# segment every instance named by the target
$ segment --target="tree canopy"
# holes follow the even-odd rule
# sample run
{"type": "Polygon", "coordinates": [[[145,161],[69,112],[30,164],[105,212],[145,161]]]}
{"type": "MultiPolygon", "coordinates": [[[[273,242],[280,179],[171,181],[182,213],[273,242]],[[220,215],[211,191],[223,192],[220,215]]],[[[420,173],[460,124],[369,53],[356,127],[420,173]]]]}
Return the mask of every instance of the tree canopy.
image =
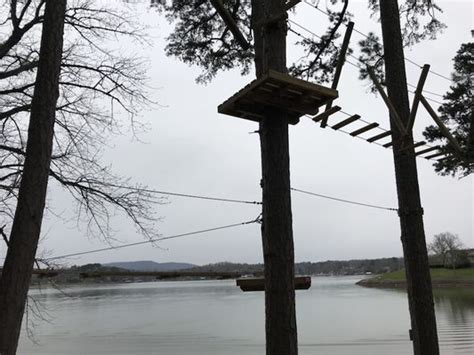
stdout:
{"type": "Polygon", "coordinates": [[[432,125],[426,128],[423,133],[426,139],[430,142],[436,143],[441,145],[441,150],[449,155],[447,159],[439,160],[434,163],[435,171],[442,175],[457,175],[466,176],[470,174],[474,171],[474,110],[473,106],[474,80],[473,76],[474,68],[474,42],[462,44],[454,59],[454,72],[452,76],[453,83],[448,91],[444,96],[444,103],[439,107],[440,117],[443,122],[450,128],[464,153],[462,156],[457,155],[445,136],[442,133],[438,126],[432,125]]]}
{"type": "MultiPolygon", "coordinates": [[[[252,0],[221,0],[244,35],[251,44],[248,49],[242,49],[222,20],[209,0],[151,0],[150,4],[164,15],[175,26],[167,40],[166,54],[177,58],[185,63],[199,67],[203,70],[196,80],[200,83],[208,83],[221,71],[239,68],[243,74],[249,73],[254,59],[253,36],[253,26],[263,19],[252,18],[252,0]]],[[[294,44],[303,51],[303,56],[289,65],[288,71],[293,75],[307,80],[311,79],[321,83],[331,83],[339,51],[336,41],[343,33],[344,26],[353,16],[348,10],[349,0],[329,0],[323,11],[327,13],[330,24],[327,30],[318,38],[312,36],[300,37],[294,44]]],[[[446,26],[436,18],[441,9],[431,0],[405,0],[401,5],[402,30],[405,46],[411,46],[425,39],[433,39],[446,26]]],[[[369,33],[367,38],[359,43],[361,62],[375,66],[378,75],[383,77],[383,52],[379,37],[373,33],[369,33]]],[[[367,4],[375,19],[378,20],[378,1],[368,0],[367,4]]],[[[296,6],[322,7],[319,1],[309,0],[296,6]]],[[[361,68],[361,79],[368,78],[367,72],[361,68]]],[[[291,22],[288,20],[288,28],[292,32],[291,22]]],[[[354,50],[349,47],[349,54],[354,50]]]]}

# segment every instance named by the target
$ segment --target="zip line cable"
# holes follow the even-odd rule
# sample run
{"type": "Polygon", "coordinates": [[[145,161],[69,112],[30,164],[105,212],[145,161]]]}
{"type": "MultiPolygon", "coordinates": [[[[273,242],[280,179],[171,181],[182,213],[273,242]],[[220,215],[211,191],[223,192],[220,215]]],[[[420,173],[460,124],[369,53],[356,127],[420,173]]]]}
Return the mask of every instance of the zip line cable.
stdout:
{"type": "MultiPolygon", "coordinates": [[[[72,253],[46,258],[38,259],[38,261],[49,261],[84,255],[106,251],[120,249],[140,245],[148,244],[161,241],[180,238],[188,236],[207,233],[220,230],[233,228],[244,225],[247,225],[255,223],[261,223],[261,214],[255,219],[243,222],[226,225],[202,230],[163,237],[150,239],[145,241],[131,243],[95,249],[87,251],[72,253]]],[[[397,211],[397,209],[349,200],[302,190],[294,188],[289,188],[293,191],[299,192],[301,193],[345,203],[355,205],[386,210],[397,211]]]]}
{"type": "MultiPolygon", "coordinates": [[[[79,252],[66,254],[47,258],[38,259],[38,261],[49,261],[73,257],[97,253],[105,251],[115,250],[140,245],[148,244],[172,239],[176,239],[188,236],[202,234],[220,230],[234,228],[239,226],[252,224],[255,223],[261,223],[261,214],[255,219],[243,222],[237,223],[201,230],[168,236],[166,237],[155,238],[144,241],[112,246],[79,252]]],[[[359,202],[334,197],[298,189],[294,188],[289,188],[293,191],[314,196],[354,205],[393,211],[398,211],[398,209],[359,202]]]]}
{"type": "Polygon", "coordinates": [[[346,203],[356,205],[367,207],[392,211],[398,211],[398,209],[389,207],[375,205],[348,200],[329,196],[315,193],[299,189],[293,188],[290,190],[305,194],[319,197],[332,200],[346,203]]]}
{"type": "Polygon", "coordinates": [[[107,247],[86,251],[80,252],[61,255],[48,258],[39,259],[39,261],[48,261],[66,258],[101,252],[104,251],[119,249],[139,245],[148,244],[160,241],[175,239],[188,236],[206,233],[214,231],[226,229],[233,228],[238,226],[247,225],[260,222],[260,215],[256,219],[244,222],[226,225],[192,232],[185,233],[164,237],[159,238],[155,238],[144,241],[125,244],[114,246],[107,247]]]}
{"type": "Polygon", "coordinates": [[[142,191],[151,193],[167,195],[180,197],[184,197],[198,199],[217,201],[224,202],[234,203],[249,204],[258,205],[262,205],[262,202],[256,201],[243,200],[223,198],[214,197],[197,195],[172,192],[155,190],[149,189],[143,189],[142,191]]]}
{"type": "MultiPolygon", "coordinates": [[[[330,17],[329,13],[319,8],[318,5],[314,5],[308,1],[304,0],[303,2],[314,9],[324,14],[328,17],[330,17]]],[[[433,74],[450,82],[453,81],[448,77],[446,76],[436,72],[430,69],[429,71],[433,74]]],[[[424,68],[422,66],[416,62],[406,57],[403,59],[411,64],[416,66],[420,68],[424,68]]],[[[353,31],[363,36],[364,37],[369,39],[370,37],[366,34],[358,30],[357,30],[354,26],[353,31]]],[[[343,20],[343,24],[347,27],[347,24],[343,20]]]]}
{"type": "MultiPolygon", "coordinates": [[[[248,204],[257,205],[262,205],[262,202],[258,201],[242,200],[216,197],[192,194],[187,194],[175,192],[155,190],[156,189],[136,188],[126,188],[129,190],[140,191],[155,194],[159,194],[173,196],[190,198],[206,200],[234,203],[248,204]]],[[[120,188],[123,186],[115,185],[111,185],[114,187],[120,188]]]]}

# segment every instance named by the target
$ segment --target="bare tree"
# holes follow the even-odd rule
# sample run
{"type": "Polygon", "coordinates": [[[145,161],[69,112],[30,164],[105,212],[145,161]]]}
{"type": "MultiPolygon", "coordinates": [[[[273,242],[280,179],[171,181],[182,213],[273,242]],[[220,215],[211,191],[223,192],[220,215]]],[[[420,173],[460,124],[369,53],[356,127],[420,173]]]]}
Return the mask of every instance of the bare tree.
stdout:
{"type": "MultiPolygon", "coordinates": [[[[120,117],[127,116],[133,135],[144,128],[136,118],[140,110],[154,106],[147,93],[145,61],[141,58],[124,54],[119,51],[106,48],[110,42],[118,39],[145,42],[144,28],[127,13],[112,6],[100,6],[89,0],[71,0],[66,11],[64,53],[61,64],[60,95],[58,100],[52,159],[50,170],[51,180],[69,191],[78,204],[78,218],[85,221],[89,233],[106,239],[113,235],[108,223],[115,210],[125,213],[145,236],[152,235],[154,217],[150,205],[157,201],[141,187],[115,174],[100,161],[108,136],[123,133],[123,121],[120,117]]],[[[43,20],[44,0],[22,2],[6,2],[2,5],[10,10],[1,13],[0,29],[7,34],[7,39],[0,43],[0,160],[0,218],[8,231],[14,213],[25,156],[28,116],[35,84],[34,78],[38,64],[38,44],[39,28],[43,20]]]]}
{"type": "Polygon", "coordinates": [[[37,247],[45,201],[44,196],[48,179],[69,191],[78,204],[78,220],[86,221],[88,233],[108,240],[114,235],[109,223],[116,211],[124,213],[147,238],[155,234],[152,204],[160,201],[140,186],[115,174],[101,162],[101,155],[108,136],[122,133],[123,120],[118,119],[117,114],[128,117],[133,134],[142,128],[136,117],[140,110],[154,104],[148,97],[144,61],[134,56],[129,56],[107,47],[109,42],[122,38],[144,42],[143,29],[129,13],[89,0],[71,0],[60,21],[57,16],[62,7],[53,0],[31,0],[27,1],[3,1],[0,6],[8,11],[0,11],[0,30],[3,35],[0,46],[0,217],[4,239],[8,243],[7,256],[0,281],[0,354],[14,354],[16,346],[30,278],[37,247]],[[57,14],[50,22],[64,24],[64,46],[58,62],[61,69],[59,76],[40,74],[42,65],[51,69],[55,62],[45,54],[47,49],[39,46],[43,25],[48,35],[54,37],[56,32],[48,31],[46,9],[57,14]],[[34,117],[39,117],[45,134],[37,134],[33,129],[34,117]],[[44,95],[55,95],[52,108],[44,103],[44,95]],[[43,102],[40,117],[38,112],[38,101],[43,102]],[[56,79],[58,86],[55,90],[52,85],[56,79]],[[32,225],[27,223],[29,217],[33,219],[32,225]],[[33,210],[34,216],[24,215],[33,210]],[[40,185],[33,189],[30,183],[40,185]]]}
{"type": "Polygon", "coordinates": [[[431,253],[441,257],[443,262],[443,265],[447,266],[449,263],[452,268],[455,268],[457,263],[460,259],[461,255],[461,251],[463,247],[463,243],[457,235],[450,232],[445,232],[434,235],[432,242],[427,245],[431,253]]]}
{"type": "Polygon", "coordinates": [[[49,0],[46,3],[36,83],[31,105],[31,116],[28,128],[28,137],[26,145],[26,153],[18,197],[7,254],[0,281],[0,317],[2,321],[0,328],[0,354],[5,355],[12,355],[16,354],[21,326],[40,233],[46,196],[53,141],[54,123],[63,45],[63,34],[66,0],[57,1],[49,0]]]}

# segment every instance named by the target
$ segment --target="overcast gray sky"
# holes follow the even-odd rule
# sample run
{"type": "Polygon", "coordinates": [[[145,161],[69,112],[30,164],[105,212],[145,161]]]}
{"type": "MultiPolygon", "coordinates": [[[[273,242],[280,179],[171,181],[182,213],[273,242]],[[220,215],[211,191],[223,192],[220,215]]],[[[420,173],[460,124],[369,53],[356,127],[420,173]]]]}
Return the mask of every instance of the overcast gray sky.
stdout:
{"type": "MultiPolygon", "coordinates": [[[[199,71],[164,55],[165,38],[170,28],[156,13],[141,7],[142,21],[153,27],[154,48],[135,48],[150,59],[150,83],[157,88],[152,97],[165,107],[143,113],[142,120],[150,124],[149,132],[141,136],[145,144],[134,141],[128,136],[115,139],[105,155],[105,162],[122,174],[160,190],[254,200],[260,200],[260,153],[258,135],[248,133],[257,129],[256,123],[217,114],[218,105],[253,79],[253,74],[242,78],[238,70],[222,73],[206,87],[193,82],[199,71]]],[[[310,120],[303,118],[298,125],[290,127],[291,182],[293,187],[342,198],[397,208],[392,151],[329,129],[322,129],[310,120]]],[[[399,221],[396,212],[359,207],[295,193],[292,194],[296,261],[402,256],[399,221]]],[[[69,259],[69,263],[105,262],[131,260],[177,261],[201,264],[222,261],[262,263],[262,256],[259,225],[253,224],[227,230],[162,242],[161,249],[147,245],[116,250],[69,259]]],[[[429,161],[417,159],[427,239],[440,232],[449,231],[458,234],[467,246],[474,247],[473,203],[474,183],[472,176],[460,180],[436,175],[429,161]]],[[[162,219],[158,226],[162,237],[244,221],[257,217],[260,207],[169,197],[169,204],[158,206],[156,212],[162,219]]],[[[420,44],[405,53],[407,57],[420,64],[429,63],[434,71],[449,76],[452,70],[452,59],[462,43],[471,41],[473,6],[471,0],[459,1],[438,1],[444,11],[441,19],[449,26],[437,40],[420,44]]],[[[347,112],[360,114],[365,120],[378,122],[388,129],[388,112],[380,98],[368,93],[365,84],[359,80],[356,68],[346,64],[340,84],[338,104],[347,112]]],[[[39,250],[49,250],[52,256],[104,247],[104,241],[88,239],[74,223],[65,223],[50,215],[46,219],[43,230],[44,238],[39,250]]],[[[326,17],[302,3],[290,18],[321,35],[326,27],[326,17]]],[[[362,32],[379,31],[379,24],[369,17],[365,1],[350,1],[349,10],[354,13],[355,27],[362,32]]],[[[52,187],[48,198],[55,211],[71,217],[74,211],[72,203],[65,193],[52,187]]],[[[118,244],[143,240],[124,218],[117,218],[113,225],[117,232],[118,244]]],[[[431,74],[424,88],[443,95],[449,87],[449,82],[431,74]]],[[[415,127],[415,137],[422,140],[421,131],[431,122],[424,109],[420,107],[415,127]]],[[[421,69],[407,63],[408,82],[416,84],[421,69]]],[[[289,59],[298,55],[293,45],[296,36],[288,34],[289,59]]],[[[362,38],[354,32],[352,44],[362,38]]],[[[344,115],[334,115],[333,120],[342,119],[344,115]]],[[[116,45],[133,46],[129,42],[116,45]]]]}

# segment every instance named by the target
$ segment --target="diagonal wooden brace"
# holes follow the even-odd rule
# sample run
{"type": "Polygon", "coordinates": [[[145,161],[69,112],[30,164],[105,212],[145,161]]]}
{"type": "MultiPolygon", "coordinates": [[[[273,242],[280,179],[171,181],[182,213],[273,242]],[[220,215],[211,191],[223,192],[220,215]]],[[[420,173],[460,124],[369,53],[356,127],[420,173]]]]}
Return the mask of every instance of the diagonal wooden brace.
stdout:
{"type": "Polygon", "coordinates": [[[322,120],[326,120],[327,121],[329,116],[341,110],[341,107],[337,106],[335,106],[328,109],[314,117],[311,119],[316,123],[322,120]]]}
{"type": "Polygon", "coordinates": [[[214,7],[226,25],[232,33],[234,37],[243,49],[246,50],[250,47],[250,45],[245,38],[238,27],[231,15],[224,6],[220,0],[209,0],[214,7]]]}
{"type": "Polygon", "coordinates": [[[406,129],[395,108],[388,97],[384,90],[382,86],[376,77],[372,69],[367,64],[367,70],[369,74],[370,77],[374,83],[377,89],[388,108],[390,112],[392,118],[399,130],[402,134],[406,135],[407,133],[406,129]]]}
{"type": "Polygon", "coordinates": [[[287,11],[291,9],[299,3],[302,1],[300,0],[288,0],[285,5],[285,10],[287,11]]]}
{"type": "Polygon", "coordinates": [[[449,130],[444,124],[440,118],[439,118],[434,110],[429,104],[428,102],[423,95],[420,95],[420,100],[423,105],[440,129],[443,135],[446,137],[453,148],[459,156],[462,156],[462,150],[459,145],[457,141],[451,134],[449,130]]]}
{"type": "MultiPolygon", "coordinates": [[[[339,81],[343,66],[345,62],[346,53],[347,51],[351,35],[353,30],[354,24],[353,22],[349,22],[345,33],[341,49],[339,55],[333,80],[331,88],[336,89],[339,81]]],[[[321,127],[324,128],[327,126],[327,118],[321,121],[321,127]]],[[[326,106],[326,110],[330,109],[332,105],[332,101],[329,101],[326,106]]]]}
{"type": "Polygon", "coordinates": [[[409,132],[411,132],[413,128],[416,115],[421,95],[422,95],[423,87],[430,69],[430,65],[426,64],[423,67],[422,72],[419,79],[415,93],[414,99],[412,105],[412,109],[411,109],[408,123],[407,128],[409,132]]]}

